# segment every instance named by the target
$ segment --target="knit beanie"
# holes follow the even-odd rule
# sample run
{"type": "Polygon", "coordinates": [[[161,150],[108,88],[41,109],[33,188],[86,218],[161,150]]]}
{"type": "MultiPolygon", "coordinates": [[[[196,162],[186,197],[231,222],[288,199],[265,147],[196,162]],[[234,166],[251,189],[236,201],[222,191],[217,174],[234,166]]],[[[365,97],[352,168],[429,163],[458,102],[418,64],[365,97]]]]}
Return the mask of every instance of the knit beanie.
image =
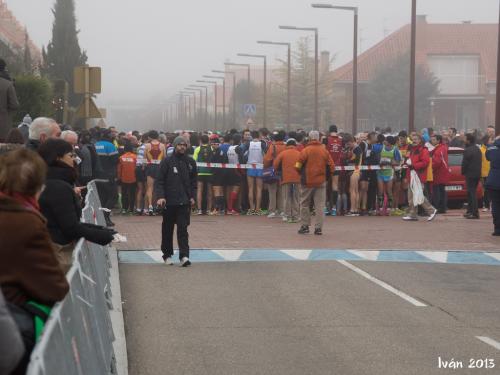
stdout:
{"type": "Polygon", "coordinates": [[[180,136],[179,136],[177,137],[176,137],[173,143],[173,145],[174,149],[178,145],[182,143],[186,143],[186,139],[184,137],[180,136]]]}
{"type": "Polygon", "coordinates": [[[30,125],[32,123],[32,119],[28,113],[23,119],[23,123],[30,125]]]}

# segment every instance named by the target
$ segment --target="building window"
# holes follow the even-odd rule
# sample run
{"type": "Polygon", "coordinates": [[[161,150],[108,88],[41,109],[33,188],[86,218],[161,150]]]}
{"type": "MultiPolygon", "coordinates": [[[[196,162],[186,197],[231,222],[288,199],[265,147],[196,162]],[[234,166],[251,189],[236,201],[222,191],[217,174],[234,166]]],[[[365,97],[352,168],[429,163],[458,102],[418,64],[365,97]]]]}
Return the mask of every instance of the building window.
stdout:
{"type": "Polygon", "coordinates": [[[436,77],[439,81],[439,87],[440,95],[476,95],[480,93],[480,84],[481,78],[479,74],[479,55],[473,55],[462,56],[458,55],[448,56],[436,55],[428,56],[428,63],[430,70],[436,77]]]}

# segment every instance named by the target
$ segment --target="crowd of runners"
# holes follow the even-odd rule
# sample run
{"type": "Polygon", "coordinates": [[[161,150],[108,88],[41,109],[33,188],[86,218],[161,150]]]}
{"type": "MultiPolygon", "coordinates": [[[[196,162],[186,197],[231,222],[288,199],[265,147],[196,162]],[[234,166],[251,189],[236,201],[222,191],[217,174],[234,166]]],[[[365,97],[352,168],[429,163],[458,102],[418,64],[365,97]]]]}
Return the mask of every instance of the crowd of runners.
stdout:
{"type": "MultiPolygon", "coordinates": [[[[427,128],[419,132],[392,132],[388,129],[352,135],[338,130],[337,125],[331,125],[327,131],[292,131],[260,129],[231,130],[224,133],[183,131],[168,133],[152,130],[142,134],[138,131],[120,132],[114,127],[104,128],[97,127],[77,132],[57,125],[53,120],[41,118],[27,125],[29,130],[24,137],[21,131],[24,124],[12,131],[5,144],[18,142],[35,151],[48,139],[57,138],[70,144],[74,151],[76,175],[75,191],[84,197],[86,184],[93,179],[99,179],[98,188],[108,226],[113,226],[110,213],[119,211],[124,215],[154,216],[163,212],[161,187],[157,180],[165,160],[175,153],[174,141],[185,140],[185,154],[196,163],[197,176],[192,191],[192,215],[234,215],[265,216],[270,219],[278,219],[288,223],[301,223],[299,233],[308,233],[313,219],[315,234],[321,234],[324,216],[400,216],[407,221],[416,221],[422,215],[430,221],[447,210],[447,186],[450,182],[451,174],[448,152],[450,147],[460,148],[463,155],[461,169],[468,195],[464,218],[479,219],[481,206],[484,212],[491,211],[498,202],[499,189],[494,185],[498,171],[490,161],[489,150],[497,150],[500,144],[493,127],[488,127],[485,132],[477,131],[458,134],[454,128],[437,131],[427,128]],[[478,203],[477,191],[485,191],[478,203]]],[[[500,223],[494,209],[495,233],[500,232],[500,223]]]]}
{"type": "MultiPolygon", "coordinates": [[[[354,135],[339,131],[333,124],[326,133],[276,130],[272,132],[267,129],[232,131],[221,134],[213,132],[182,132],[175,134],[164,133],[153,130],[142,134],[137,131],[119,133],[115,128],[90,130],[80,133],[79,152],[86,148],[94,148],[101,163],[97,167],[105,170],[104,176],[112,181],[102,196],[108,208],[114,207],[117,200],[123,215],[156,215],[159,209],[156,205],[155,181],[161,162],[173,152],[172,142],[179,133],[186,140],[187,152],[198,164],[197,194],[193,215],[253,215],[279,219],[289,223],[301,222],[305,227],[311,222],[304,211],[321,218],[318,211],[328,216],[354,216],[381,215],[402,216],[403,220],[414,221],[421,215],[431,220],[439,213],[445,213],[447,209],[446,185],[450,178],[450,167],[448,161],[448,147],[465,148],[462,169],[470,192],[465,218],[479,219],[479,209],[476,194],[477,184],[484,183],[490,168],[485,152],[496,143],[494,129],[490,126],[484,134],[478,131],[460,135],[453,128],[437,132],[431,129],[410,133],[403,131],[396,133],[376,131],[354,135]],[[418,175],[424,197],[419,208],[414,202],[409,176],[413,169],[418,175]]],[[[481,203],[485,212],[492,208],[487,188],[481,203]]],[[[316,229],[321,229],[322,222],[316,222],[316,229]]]]}

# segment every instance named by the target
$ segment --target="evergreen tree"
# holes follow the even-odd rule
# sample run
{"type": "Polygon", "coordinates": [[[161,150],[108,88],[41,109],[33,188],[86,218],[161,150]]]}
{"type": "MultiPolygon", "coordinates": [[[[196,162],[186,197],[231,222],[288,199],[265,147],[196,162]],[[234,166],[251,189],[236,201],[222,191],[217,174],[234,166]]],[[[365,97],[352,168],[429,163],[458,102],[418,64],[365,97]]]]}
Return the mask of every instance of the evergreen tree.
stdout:
{"type": "Polygon", "coordinates": [[[74,0],[56,0],[53,10],[54,20],[52,32],[52,39],[48,46],[45,54],[44,54],[45,72],[52,80],[62,79],[68,82],[70,88],[68,100],[71,106],[75,106],[79,104],[80,96],[73,94],[73,71],[76,66],[86,65],[87,59],[86,52],[81,50],[78,39],[78,31],[76,27],[75,9],[74,0]]]}
{"type": "MultiPolygon", "coordinates": [[[[390,127],[393,129],[407,129],[408,125],[409,111],[409,89],[410,59],[409,54],[404,54],[393,61],[386,64],[380,69],[375,77],[368,85],[367,96],[368,108],[371,118],[373,127],[377,126],[383,128],[390,127]]],[[[416,72],[416,85],[415,92],[416,96],[415,109],[415,121],[416,127],[421,129],[428,125],[431,109],[429,98],[435,96],[438,92],[439,82],[431,73],[422,66],[418,66],[416,72]]]]}

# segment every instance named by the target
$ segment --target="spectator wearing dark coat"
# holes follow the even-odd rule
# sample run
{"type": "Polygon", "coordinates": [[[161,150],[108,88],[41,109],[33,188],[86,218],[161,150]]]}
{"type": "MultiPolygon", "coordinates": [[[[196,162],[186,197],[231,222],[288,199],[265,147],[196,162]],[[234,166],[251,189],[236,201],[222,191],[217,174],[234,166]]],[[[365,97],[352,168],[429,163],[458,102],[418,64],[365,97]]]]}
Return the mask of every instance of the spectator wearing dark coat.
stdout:
{"type": "Polygon", "coordinates": [[[158,177],[156,180],[156,185],[157,193],[160,198],[157,203],[159,207],[163,207],[162,238],[161,249],[163,253],[163,259],[168,266],[173,264],[172,258],[174,253],[173,244],[173,234],[175,226],[177,225],[177,237],[179,248],[179,257],[182,266],[186,267],[190,265],[189,254],[188,227],[190,223],[190,214],[191,208],[194,204],[197,191],[197,168],[196,163],[193,158],[187,156],[186,151],[188,146],[185,138],[178,136],[173,143],[174,151],[173,155],[166,158],[161,162],[158,177]]]}
{"type": "Polygon", "coordinates": [[[478,185],[481,177],[482,161],[482,155],[480,149],[476,144],[476,140],[473,134],[466,134],[465,143],[465,148],[462,161],[461,172],[466,180],[466,184],[468,200],[467,212],[463,215],[466,219],[479,219],[478,201],[476,194],[478,185]]]}
{"type": "Polygon", "coordinates": [[[451,175],[449,168],[448,151],[448,146],[443,143],[443,136],[434,134],[431,138],[431,142],[434,147],[431,153],[432,158],[433,182],[432,203],[435,208],[438,209],[438,213],[443,214],[446,212],[447,204],[447,196],[445,188],[446,184],[449,182],[451,175]]]}
{"type": "Polygon", "coordinates": [[[490,197],[492,204],[492,212],[494,225],[494,229],[493,236],[500,236],[500,137],[497,137],[495,141],[492,146],[490,146],[486,152],[486,157],[489,162],[490,160],[490,171],[486,181],[486,187],[489,191],[490,197]]]}
{"type": "Polygon", "coordinates": [[[11,80],[7,79],[5,73],[6,64],[4,60],[0,59],[0,141],[4,140],[7,134],[12,127],[12,121],[11,116],[13,111],[17,110],[19,107],[19,103],[17,97],[15,88],[13,83],[11,80]]]}
{"type": "MultiPolygon", "coordinates": [[[[25,309],[27,302],[32,301],[50,307],[64,298],[69,289],[66,278],[55,255],[47,228],[45,218],[40,214],[37,198],[40,194],[45,178],[46,166],[42,159],[35,153],[24,148],[8,152],[0,157],[0,286],[11,311],[28,315],[28,319],[33,318],[25,309]]],[[[23,331],[23,338],[26,350],[25,356],[13,374],[23,374],[29,360],[29,356],[34,345],[34,329],[32,333],[23,331]]],[[[4,336],[4,331],[0,329],[0,336],[4,336]]]]}
{"type": "Polygon", "coordinates": [[[47,225],[52,239],[59,251],[60,259],[65,268],[69,268],[74,243],[82,237],[92,242],[104,245],[109,244],[113,239],[113,232],[104,228],[94,227],[81,223],[81,209],[80,198],[75,194],[74,186],[76,179],[76,170],[74,166],[75,155],[71,144],[61,139],[50,139],[41,145],[38,151],[48,166],[46,186],[40,198],[41,211],[48,221],[47,225]]]}

